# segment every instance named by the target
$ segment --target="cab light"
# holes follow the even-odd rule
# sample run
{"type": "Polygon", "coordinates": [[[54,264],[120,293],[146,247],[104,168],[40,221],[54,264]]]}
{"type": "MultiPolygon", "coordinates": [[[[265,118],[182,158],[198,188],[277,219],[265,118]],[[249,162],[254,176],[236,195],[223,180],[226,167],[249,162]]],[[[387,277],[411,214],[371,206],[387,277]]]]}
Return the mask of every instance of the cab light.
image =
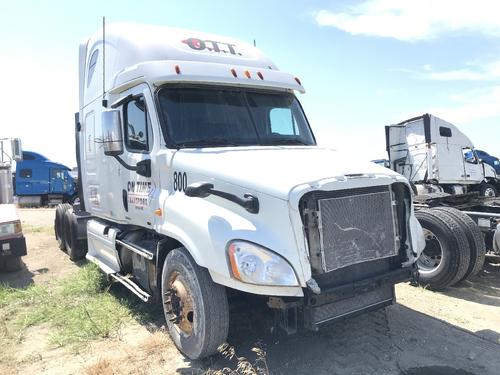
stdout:
{"type": "Polygon", "coordinates": [[[247,69],[244,73],[246,77],[250,79],[251,77],[251,75],[249,71],[247,69]]]}
{"type": "Polygon", "coordinates": [[[257,73],[257,74],[260,79],[263,80],[264,80],[264,77],[262,73],[260,72],[257,73]]]}
{"type": "Polygon", "coordinates": [[[237,73],[235,69],[234,68],[230,70],[233,76],[236,77],[237,77],[237,73]]]}
{"type": "Polygon", "coordinates": [[[300,79],[297,77],[294,78],[296,82],[300,85],[302,85],[300,79]]]}
{"type": "Polygon", "coordinates": [[[179,65],[175,65],[175,72],[178,74],[182,73],[181,72],[179,65]]]}

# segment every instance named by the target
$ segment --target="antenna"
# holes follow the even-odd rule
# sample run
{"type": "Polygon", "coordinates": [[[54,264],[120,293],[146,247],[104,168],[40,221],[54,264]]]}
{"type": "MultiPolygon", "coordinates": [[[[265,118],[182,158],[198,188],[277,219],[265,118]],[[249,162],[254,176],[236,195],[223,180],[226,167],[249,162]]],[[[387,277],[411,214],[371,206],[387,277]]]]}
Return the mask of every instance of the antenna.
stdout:
{"type": "Polygon", "coordinates": [[[106,42],[105,39],[105,16],[103,16],[102,20],[103,38],[102,36],[103,42],[103,83],[102,102],[102,106],[105,108],[107,108],[107,101],[105,98],[105,55],[106,42]]]}

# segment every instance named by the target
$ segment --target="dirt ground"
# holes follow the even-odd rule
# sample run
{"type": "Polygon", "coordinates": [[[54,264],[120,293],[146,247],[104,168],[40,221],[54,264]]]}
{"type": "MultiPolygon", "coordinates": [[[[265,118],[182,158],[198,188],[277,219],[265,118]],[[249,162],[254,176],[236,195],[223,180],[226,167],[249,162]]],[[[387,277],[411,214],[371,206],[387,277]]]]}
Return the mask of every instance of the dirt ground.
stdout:
{"type": "MultiPolygon", "coordinates": [[[[400,283],[396,288],[398,303],[383,310],[362,315],[324,328],[317,332],[305,332],[290,336],[272,329],[272,315],[265,309],[261,300],[247,301],[235,307],[231,314],[231,327],[228,341],[239,354],[253,360],[256,354],[250,350],[258,343],[267,353],[267,364],[272,374],[392,374],[403,375],[500,374],[500,265],[488,265],[477,277],[447,291],[438,293],[400,283]]],[[[77,353],[67,348],[52,348],[47,343],[48,328],[43,326],[32,327],[23,340],[16,344],[16,363],[0,363],[0,373],[23,374],[27,373],[46,374],[196,374],[233,365],[219,356],[202,361],[190,361],[179,354],[164,331],[160,309],[151,322],[132,322],[121,329],[117,338],[94,341],[77,353]]],[[[24,209],[20,211],[28,243],[28,255],[23,258],[26,267],[20,272],[0,275],[0,281],[16,287],[22,287],[31,283],[44,284],[75,271],[77,267],[57,247],[52,228],[54,216],[53,209],[24,209]]],[[[110,293],[117,293],[118,284],[110,293]]]]}

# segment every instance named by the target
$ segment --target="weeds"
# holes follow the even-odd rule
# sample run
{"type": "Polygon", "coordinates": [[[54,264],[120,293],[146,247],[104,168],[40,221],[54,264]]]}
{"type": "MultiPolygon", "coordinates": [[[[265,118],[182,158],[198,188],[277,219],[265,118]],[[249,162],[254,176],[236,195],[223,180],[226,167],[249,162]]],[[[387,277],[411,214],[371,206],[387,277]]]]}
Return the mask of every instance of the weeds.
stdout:
{"type": "Polygon", "coordinates": [[[236,369],[233,369],[226,367],[220,370],[209,370],[205,373],[208,375],[269,375],[269,371],[266,358],[266,353],[261,344],[257,344],[251,349],[256,355],[256,360],[252,363],[246,358],[237,356],[236,352],[233,346],[225,343],[218,348],[219,353],[228,360],[235,362],[236,369]]]}
{"type": "Polygon", "coordinates": [[[0,284],[0,330],[2,334],[0,342],[8,340],[22,340],[24,334],[29,327],[47,324],[50,329],[49,344],[60,346],[71,344],[85,343],[95,338],[106,338],[115,334],[126,320],[130,318],[132,314],[127,303],[123,304],[120,299],[107,292],[105,279],[96,266],[92,264],[86,264],[78,272],[51,285],[45,286],[31,285],[24,289],[16,289],[0,284]]]}

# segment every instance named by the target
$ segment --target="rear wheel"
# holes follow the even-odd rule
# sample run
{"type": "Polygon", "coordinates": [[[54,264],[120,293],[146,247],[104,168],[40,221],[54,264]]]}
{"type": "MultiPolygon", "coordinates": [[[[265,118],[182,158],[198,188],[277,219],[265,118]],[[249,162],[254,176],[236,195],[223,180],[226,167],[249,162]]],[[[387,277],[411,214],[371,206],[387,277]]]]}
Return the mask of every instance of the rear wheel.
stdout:
{"type": "Polygon", "coordinates": [[[83,246],[82,242],[78,240],[77,235],[77,223],[76,218],[73,212],[73,208],[65,211],[63,219],[64,241],[66,250],[69,256],[72,261],[77,261],[85,258],[87,250],[85,246],[83,246]]]}
{"type": "Polygon", "coordinates": [[[467,237],[470,251],[470,262],[467,270],[462,280],[463,280],[469,277],[477,275],[483,267],[485,260],[486,249],[484,237],[477,224],[467,215],[456,209],[449,207],[441,207],[435,209],[446,212],[455,218],[457,222],[461,225],[467,237]]]}
{"type": "Polygon", "coordinates": [[[71,204],[65,203],[63,204],[59,204],[56,209],[55,216],[54,227],[55,235],[58,245],[61,250],[66,251],[65,238],[65,233],[63,229],[63,224],[65,212],[71,208],[71,204]]]}
{"type": "Polygon", "coordinates": [[[468,268],[470,261],[470,252],[468,245],[467,238],[463,230],[456,220],[446,212],[434,210],[421,210],[414,213],[422,226],[426,242],[426,246],[417,262],[419,270],[419,282],[430,289],[435,290],[440,290],[452,285],[462,279],[468,268]]]}
{"type": "Polygon", "coordinates": [[[200,359],[216,353],[218,347],[225,342],[228,333],[229,323],[229,311],[226,291],[224,287],[213,282],[207,270],[198,266],[184,247],[173,250],[168,254],[163,267],[162,278],[162,299],[165,316],[171,337],[178,349],[185,355],[191,359],[200,359]]]}
{"type": "Polygon", "coordinates": [[[18,271],[22,268],[22,264],[21,257],[0,257],[0,271],[9,272],[13,272],[18,271]]]}

